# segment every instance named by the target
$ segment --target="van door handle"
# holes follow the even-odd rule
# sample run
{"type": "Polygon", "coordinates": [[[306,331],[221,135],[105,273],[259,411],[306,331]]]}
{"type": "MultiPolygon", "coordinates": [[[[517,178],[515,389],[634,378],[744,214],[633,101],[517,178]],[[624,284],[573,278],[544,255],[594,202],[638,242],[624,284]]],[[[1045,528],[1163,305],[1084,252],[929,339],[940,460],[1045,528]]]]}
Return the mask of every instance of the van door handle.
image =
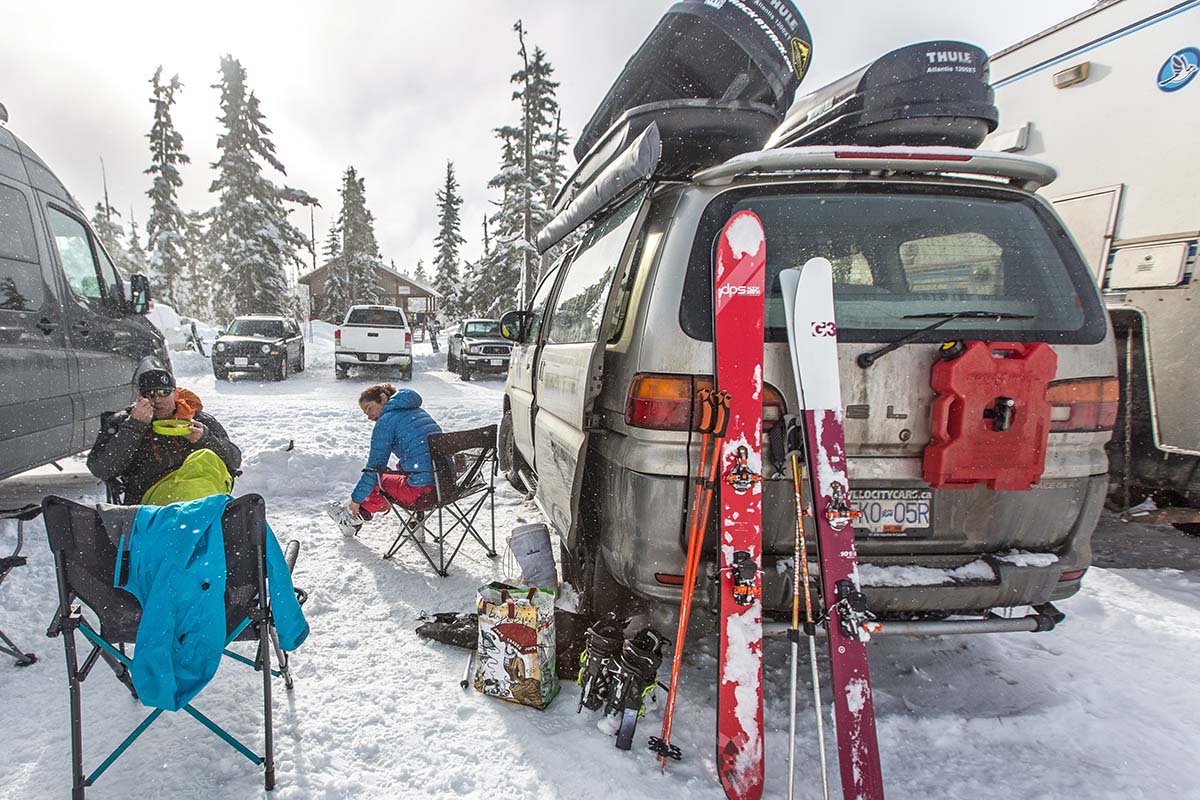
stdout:
{"type": "Polygon", "coordinates": [[[57,324],[53,320],[48,317],[43,317],[37,322],[36,326],[43,334],[48,335],[52,333],[57,328],[57,324]]]}
{"type": "Polygon", "coordinates": [[[81,320],[72,325],[72,330],[82,336],[87,336],[90,334],[91,330],[90,324],[85,320],[81,320]]]}

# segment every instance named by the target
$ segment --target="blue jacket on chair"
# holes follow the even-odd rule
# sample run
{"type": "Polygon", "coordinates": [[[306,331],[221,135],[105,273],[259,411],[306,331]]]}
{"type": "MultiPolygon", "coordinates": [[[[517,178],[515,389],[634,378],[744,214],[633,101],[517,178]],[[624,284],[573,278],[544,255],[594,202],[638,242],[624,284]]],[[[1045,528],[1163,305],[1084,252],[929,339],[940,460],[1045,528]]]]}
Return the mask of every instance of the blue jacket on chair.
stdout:
{"type": "MultiPolygon", "coordinates": [[[[427,439],[429,435],[443,432],[440,427],[427,412],[420,408],[423,399],[416,391],[403,389],[392,396],[384,406],[373,430],[369,457],[366,466],[371,469],[387,468],[390,455],[394,453],[398,457],[398,468],[408,474],[408,483],[412,486],[425,487],[434,485],[433,466],[427,439]]],[[[362,503],[377,485],[377,474],[363,473],[350,497],[355,502],[362,503]]]]}
{"type": "MultiPolygon", "coordinates": [[[[177,711],[193,699],[217,671],[227,635],[225,598],[226,566],[222,517],[230,496],[218,495],[162,507],[140,506],[128,537],[119,547],[114,585],[131,593],[142,605],[142,615],[136,638],[131,675],[142,704],[177,711]],[[128,551],[127,574],[122,584],[122,555],[128,551]]],[[[278,542],[268,525],[266,540],[268,592],[281,649],[291,651],[300,645],[310,632],[296,597],[289,572],[278,542]]]]}

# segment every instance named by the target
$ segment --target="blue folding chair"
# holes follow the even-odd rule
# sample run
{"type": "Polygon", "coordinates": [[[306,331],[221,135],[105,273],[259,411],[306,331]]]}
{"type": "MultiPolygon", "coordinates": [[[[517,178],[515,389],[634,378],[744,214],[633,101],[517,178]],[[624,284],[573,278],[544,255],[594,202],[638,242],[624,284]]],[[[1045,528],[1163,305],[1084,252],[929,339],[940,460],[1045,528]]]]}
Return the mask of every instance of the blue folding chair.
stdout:
{"type": "MultiPolygon", "coordinates": [[[[73,800],[83,800],[85,788],[92,785],[164,711],[153,710],[99,766],[85,777],[82,756],[81,685],[99,659],[104,660],[135,697],[125,645],[135,642],[142,609],[132,595],[113,586],[118,551],[98,508],[54,497],[43,499],[42,510],[57,572],[59,608],[46,635],[63,636],[69,681],[72,735],[73,800]],[[93,647],[81,665],[78,659],[76,631],[93,647]],[[77,600],[99,619],[97,626],[89,622],[77,600]]],[[[266,790],[274,788],[274,774],[271,676],[282,677],[288,690],[293,686],[286,656],[279,647],[266,586],[266,532],[265,503],[260,496],[252,494],[229,501],[222,520],[227,568],[226,604],[227,644],[237,641],[258,641],[257,655],[253,660],[226,649],[224,654],[263,672],[264,753],[261,757],[191,705],[181,708],[253,763],[263,765],[266,790]],[[276,654],[278,670],[271,667],[271,651],[276,654]]],[[[300,544],[292,541],[284,552],[289,570],[293,568],[300,544]]],[[[306,598],[302,590],[296,590],[301,602],[306,598]]],[[[115,513],[131,513],[126,507],[115,513]]]]}

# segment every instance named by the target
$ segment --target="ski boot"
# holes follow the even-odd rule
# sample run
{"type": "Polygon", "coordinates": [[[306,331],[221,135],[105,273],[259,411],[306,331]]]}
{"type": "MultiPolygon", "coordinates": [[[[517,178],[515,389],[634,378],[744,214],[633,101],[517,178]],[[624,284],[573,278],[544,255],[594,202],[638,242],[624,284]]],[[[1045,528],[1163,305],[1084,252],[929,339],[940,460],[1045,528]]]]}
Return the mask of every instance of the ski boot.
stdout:
{"type": "Polygon", "coordinates": [[[630,750],[636,725],[645,710],[645,699],[658,684],[657,675],[663,660],[663,649],[671,641],[651,628],[645,628],[623,644],[620,657],[612,660],[607,678],[609,691],[605,707],[605,716],[620,716],[620,725],[617,733],[616,748],[624,750],[630,750]]]}
{"type": "Polygon", "coordinates": [[[333,501],[325,504],[324,509],[339,527],[343,534],[349,536],[356,536],[362,526],[362,522],[354,520],[344,502],[338,501],[333,501]]]}
{"type": "Polygon", "coordinates": [[[585,647],[580,656],[580,667],[576,683],[582,687],[577,713],[585,707],[594,711],[605,705],[609,695],[608,676],[611,665],[620,653],[623,641],[623,630],[628,621],[617,618],[616,612],[610,612],[587,629],[585,647]]]}

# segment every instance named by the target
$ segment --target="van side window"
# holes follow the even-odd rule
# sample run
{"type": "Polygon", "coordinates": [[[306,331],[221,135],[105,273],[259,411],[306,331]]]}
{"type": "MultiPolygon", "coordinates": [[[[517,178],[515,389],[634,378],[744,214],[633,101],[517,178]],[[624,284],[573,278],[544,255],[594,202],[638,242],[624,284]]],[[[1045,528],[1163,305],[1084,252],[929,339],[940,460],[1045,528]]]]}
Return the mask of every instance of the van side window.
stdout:
{"type": "Polygon", "coordinates": [[[530,305],[530,310],[532,317],[523,343],[531,343],[537,341],[545,318],[547,302],[558,276],[562,261],[551,267],[543,278],[536,291],[530,305]]]}
{"type": "Polygon", "coordinates": [[[47,207],[56,245],[68,284],[77,298],[87,301],[101,301],[103,296],[97,265],[86,226],[81,221],[52,207],[47,207]]]}
{"type": "Polygon", "coordinates": [[[644,195],[639,194],[620,207],[607,218],[600,221],[587,236],[578,253],[568,267],[550,321],[548,343],[558,344],[596,342],[599,336],[599,327],[612,282],[616,274],[619,261],[644,200],[644,195]]]}
{"type": "Polygon", "coordinates": [[[102,284],[104,292],[110,303],[117,304],[122,296],[121,285],[118,270],[98,242],[96,248],[102,284]]]}
{"type": "Polygon", "coordinates": [[[42,271],[38,260],[31,213],[25,195],[15,188],[0,184],[0,310],[17,311],[29,311],[41,308],[46,297],[42,271]]]}

